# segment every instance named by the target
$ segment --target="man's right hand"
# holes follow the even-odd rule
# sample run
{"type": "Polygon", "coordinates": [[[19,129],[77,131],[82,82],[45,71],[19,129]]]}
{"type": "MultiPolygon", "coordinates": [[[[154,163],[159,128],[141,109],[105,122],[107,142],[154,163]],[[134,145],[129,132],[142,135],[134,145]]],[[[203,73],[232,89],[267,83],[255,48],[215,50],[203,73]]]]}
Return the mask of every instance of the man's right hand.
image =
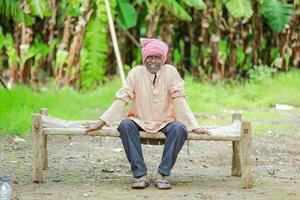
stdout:
{"type": "Polygon", "coordinates": [[[102,120],[101,119],[96,123],[92,124],[85,126],[84,125],[85,133],[85,134],[90,135],[88,134],[92,131],[100,130],[107,124],[102,120]]]}
{"type": "Polygon", "coordinates": [[[194,129],[192,132],[198,134],[209,134],[209,132],[207,130],[199,128],[194,129]]]}

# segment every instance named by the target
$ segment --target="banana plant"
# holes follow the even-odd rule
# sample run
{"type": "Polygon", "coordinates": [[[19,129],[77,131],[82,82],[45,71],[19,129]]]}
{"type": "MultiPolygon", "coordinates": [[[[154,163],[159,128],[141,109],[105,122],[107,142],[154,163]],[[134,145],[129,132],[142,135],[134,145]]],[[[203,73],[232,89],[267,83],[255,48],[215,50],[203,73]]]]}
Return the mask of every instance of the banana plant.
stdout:
{"type": "Polygon", "coordinates": [[[28,3],[30,8],[31,14],[33,16],[37,16],[42,19],[45,17],[51,16],[51,13],[47,6],[47,1],[45,0],[27,0],[28,3]]]}
{"type": "Polygon", "coordinates": [[[12,18],[15,21],[25,23],[26,25],[30,25],[34,23],[34,18],[24,12],[25,11],[21,8],[21,4],[19,1],[5,0],[0,0],[0,16],[1,18],[4,17],[8,19],[12,18]]]}
{"type": "MultiPolygon", "coordinates": [[[[2,49],[4,46],[5,37],[2,31],[2,27],[0,25],[0,56],[2,53],[2,49]]],[[[0,72],[3,68],[3,59],[0,59],[0,72]]]]}
{"type": "Polygon", "coordinates": [[[41,64],[41,60],[46,58],[49,53],[53,51],[53,50],[56,46],[58,42],[58,40],[56,39],[52,41],[49,45],[42,42],[40,38],[38,37],[36,37],[34,42],[30,47],[25,53],[23,57],[20,60],[20,67],[22,71],[24,66],[24,65],[28,60],[32,60],[33,61],[30,67],[31,76],[31,80],[35,80],[37,78],[37,74],[40,70],[41,64]]]}
{"type": "Polygon", "coordinates": [[[5,37],[4,44],[6,51],[6,53],[8,57],[8,64],[9,68],[16,68],[20,61],[20,59],[16,50],[14,46],[14,42],[13,37],[9,32],[5,37]]]}
{"type": "Polygon", "coordinates": [[[1,0],[0,3],[0,16],[2,15],[7,18],[12,18],[14,21],[21,22],[27,25],[31,25],[33,24],[35,20],[32,16],[37,16],[43,19],[44,17],[51,16],[51,12],[50,11],[47,7],[47,1],[45,0],[28,0],[26,1],[29,5],[31,11],[30,15],[25,12],[21,7],[22,2],[9,0],[1,0]]]}
{"type": "MultiPolygon", "coordinates": [[[[54,73],[56,77],[55,77],[56,79],[61,77],[61,74],[63,70],[62,71],[63,66],[65,66],[67,64],[68,60],[68,51],[64,50],[65,49],[61,49],[58,48],[57,52],[56,50],[56,58],[54,64],[54,73]],[[61,72],[60,70],[61,68],[61,72]]],[[[58,81],[57,79],[56,81],[58,81]]]]}
{"type": "MultiPolygon", "coordinates": [[[[164,8],[178,18],[182,20],[191,21],[192,19],[191,17],[186,10],[185,6],[183,4],[187,5],[186,6],[201,10],[203,10],[207,8],[206,4],[201,0],[184,0],[180,1],[172,0],[157,0],[157,1],[160,6],[159,8],[164,8]]],[[[153,9],[155,9],[154,7],[153,9]]]]}
{"type": "Polygon", "coordinates": [[[267,23],[273,31],[277,33],[282,32],[285,27],[289,22],[291,18],[293,9],[293,5],[284,3],[278,0],[259,0],[259,1],[261,5],[259,12],[266,18],[267,22],[267,23]]]}
{"type": "Polygon", "coordinates": [[[0,52],[4,46],[5,42],[5,35],[3,33],[1,25],[0,28],[0,52]]]}
{"type": "Polygon", "coordinates": [[[117,0],[117,10],[119,14],[118,15],[118,20],[122,28],[125,29],[125,30],[130,28],[136,26],[137,22],[137,14],[135,9],[133,5],[127,0],[117,0]]]}
{"type": "MultiPolygon", "coordinates": [[[[94,88],[99,82],[104,81],[105,77],[105,68],[109,52],[108,39],[107,35],[108,35],[106,27],[108,22],[106,14],[105,5],[104,0],[96,0],[96,11],[94,15],[93,15],[88,23],[87,28],[84,39],[84,49],[81,50],[80,64],[82,68],[81,74],[81,78],[82,88],[87,89],[94,88]]],[[[111,8],[113,11],[113,15],[115,14],[114,11],[116,7],[116,1],[110,1],[111,8]]]]}
{"type": "MultiPolygon", "coordinates": [[[[260,5],[259,11],[266,19],[267,24],[269,25],[272,30],[273,31],[277,33],[282,32],[285,27],[289,22],[291,18],[293,9],[293,5],[285,3],[279,0],[257,0],[257,1],[260,5]]],[[[251,0],[225,0],[224,2],[226,6],[226,7],[231,15],[236,18],[249,18],[253,15],[253,11],[251,3],[251,0]]]]}
{"type": "Polygon", "coordinates": [[[25,63],[29,60],[33,58],[34,62],[34,63],[32,66],[33,69],[37,68],[40,60],[45,57],[51,52],[54,50],[58,42],[58,39],[54,39],[48,47],[48,45],[43,43],[38,39],[37,38],[34,42],[26,52],[22,58],[20,60],[20,65],[21,69],[22,69],[25,63]]]}
{"type": "Polygon", "coordinates": [[[232,16],[236,18],[249,18],[252,16],[253,12],[250,0],[225,0],[224,2],[226,6],[226,7],[232,16]]]}
{"type": "Polygon", "coordinates": [[[166,10],[167,11],[172,15],[176,17],[177,19],[187,21],[191,21],[192,17],[187,13],[186,7],[190,7],[201,10],[206,9],[206,4],[201,0],[182,0],[178,1],[174,0],[154,0],[150,1],[148,0],[144,0],[145,3],[147,8],[147,13],[148,13],[146,17],[148,24],[147,33],[147,37],[152,37],[154,33],[155,33],[157,29],[160,16],[162,13],[162,9],[166,10]]]}
{"type": "Polygon", "coordinates": [[[117,9],[119,14],[118,16],[120,24],[123,29],[128,29],[137,25],[137,14],[135,8],[134,10],[134,5],[140,5],[144,2],[147,8],[148,18],[150,19],[156,15],[160,15],[161,11],[162,7],[163,8],[168,11],[173,15],[182,20],[191,21],[191,17],[185,9],[184,3],[187,7],[192,7],[201,10],[206,9],[206,4],[202,1],[204,0],[184,0],[180,1],[172,0],[138,0],[132,4],[127,0],[118,0],[118,5],[117,9]]]}

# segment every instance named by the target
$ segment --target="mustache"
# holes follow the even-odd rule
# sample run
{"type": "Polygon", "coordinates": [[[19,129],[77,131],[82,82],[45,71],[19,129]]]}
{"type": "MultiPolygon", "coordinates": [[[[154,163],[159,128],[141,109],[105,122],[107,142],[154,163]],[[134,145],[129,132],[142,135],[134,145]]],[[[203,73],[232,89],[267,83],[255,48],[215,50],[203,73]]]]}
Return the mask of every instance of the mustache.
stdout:
{"type": "Polygon", "coordinates": [[[156,67],[160,67],[160,65],[156,64],[154,65],[150,65],[148,66],[153,68],[156,67]]]}
{"type": "Polygon", "coordinates": [[[162,65],[159,63],[152,63],[154,64],[150,63],[147,65],[150,67],[160,67],[162,65]]]}

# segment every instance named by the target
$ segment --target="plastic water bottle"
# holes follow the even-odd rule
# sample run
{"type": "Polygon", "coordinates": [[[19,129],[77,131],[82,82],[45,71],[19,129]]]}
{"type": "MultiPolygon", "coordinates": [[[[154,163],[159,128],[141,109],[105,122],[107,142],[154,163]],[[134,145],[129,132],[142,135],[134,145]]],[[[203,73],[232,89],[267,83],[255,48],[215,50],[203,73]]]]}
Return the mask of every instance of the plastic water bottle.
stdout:
{"type": "Polygon", "coordinates": [[[12,191],[11,187],[8,182],[9,182],[8,178],[4,178],[3,177],[2,182],[0,186],[0,200],[11,200],[12,191]]]}

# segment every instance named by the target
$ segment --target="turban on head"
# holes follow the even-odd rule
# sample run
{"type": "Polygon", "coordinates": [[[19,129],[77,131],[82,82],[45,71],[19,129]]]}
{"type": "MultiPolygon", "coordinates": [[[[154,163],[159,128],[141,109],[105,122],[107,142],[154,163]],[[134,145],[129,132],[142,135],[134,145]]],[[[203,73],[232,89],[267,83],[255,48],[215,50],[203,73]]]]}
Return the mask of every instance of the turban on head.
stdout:
{"type": "Polygon", "coordinates": [[[160,40],[156,39],[140,38],[140,42],[142,47],[142,54],[143,62],[145,62],[145,60],[148,56],[153,55],[161,55],[163,64],[166,62],[168,50],[169,49],[167,44],[166,44],[160,40]]]}

